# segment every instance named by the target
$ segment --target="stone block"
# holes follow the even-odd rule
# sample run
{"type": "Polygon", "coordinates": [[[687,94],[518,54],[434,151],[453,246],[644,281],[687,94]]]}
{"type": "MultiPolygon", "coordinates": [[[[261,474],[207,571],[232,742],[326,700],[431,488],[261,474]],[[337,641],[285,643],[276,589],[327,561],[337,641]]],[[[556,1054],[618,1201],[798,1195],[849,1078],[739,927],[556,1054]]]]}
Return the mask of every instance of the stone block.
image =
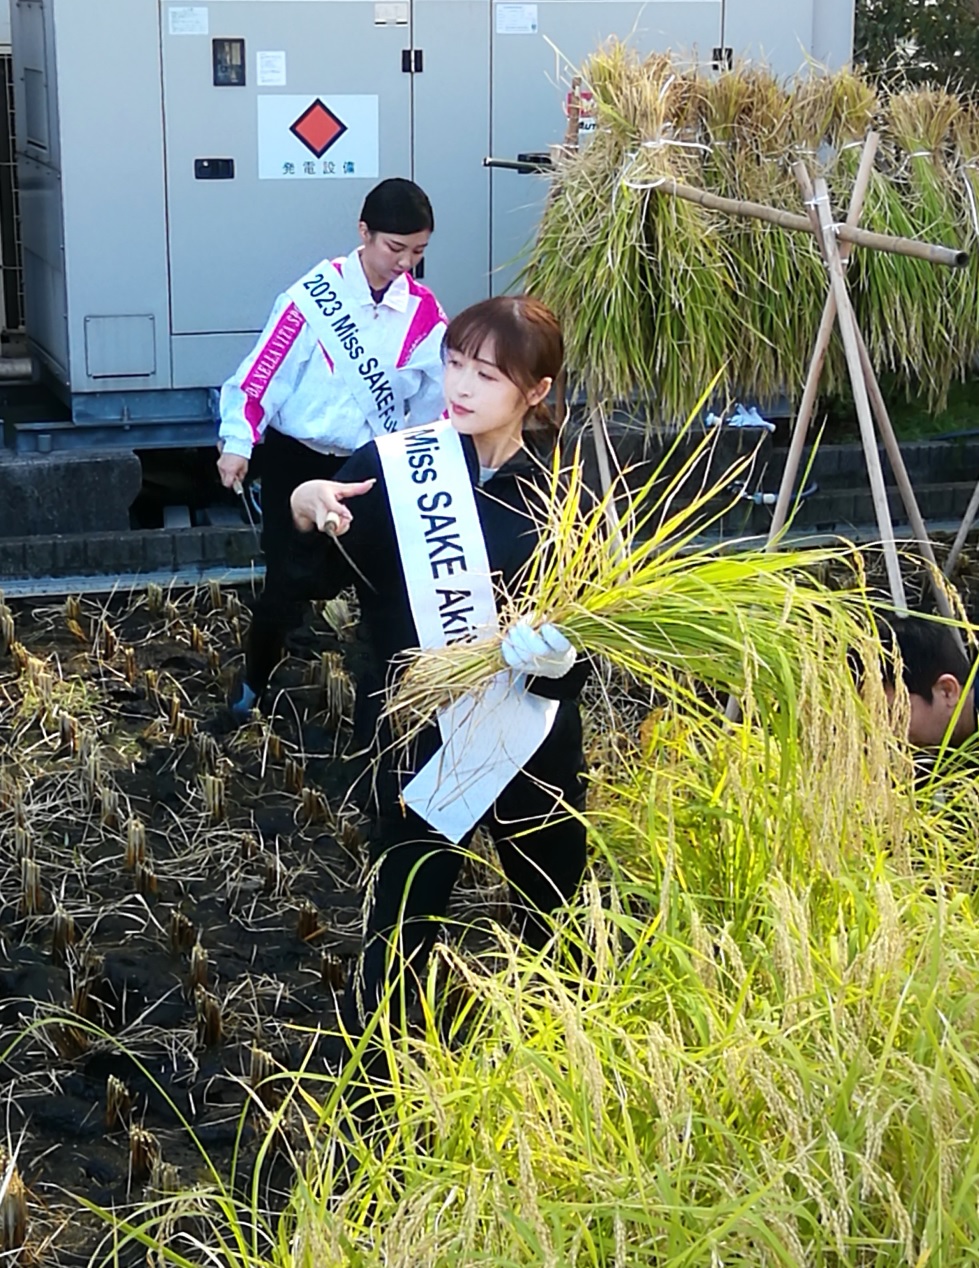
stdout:
{"type": "Polygon", "coordinates": [[[175,563],[179,568],[198,565],[204,560],[204,535],[207,530],[201,529],[182,529],[173,533],[175,563]]]}
{"type": "MultiPolygon", "coordinates": [[[[85,536],[73,535],[59,535],[53,539],[53,575],[68,576],[81,575],[91,571],[87,553],[85,536]]],[[[108,560],[96,564],[95,570],[100,571],[110,565],[108,560]]]]}
{"type": "Polygon", "coordinates": [[[25,571],[24,550],[24,538],[12,538],[0,540],[0,579],[22,577],[25,571]]]}
{"type": "Polygon", "coordinates": [[[138,535],[142,541],[143,570],[149,572],[172,572],[174,568],[174,553],[173,536],[162,529],[140,531],[138,535]]]}
{"type": "Polygon", "coordinates": [[[24,571],[23,575],[27,578],[39,578],[53,575],[54,569],[54,539],[50,537],[37,537],[24,541],[24,571]]]}
{"type": "Polygon", "coordinates": [[[129,529],[129,507],[141,489],[142,477],[140,460],[133,452],[121,450],[87,452],[71,451],[48,454],[20,454],[0,449],[0,537],[85,533],[129,529]]]}
{"type": "Polygon", "coordinates": [[[144,569],[144,550],[141,533],[131,532],[91,534],[86,540],[86,554],[89,571],[93,573],[124,574],[136,574],[144,569]]]}

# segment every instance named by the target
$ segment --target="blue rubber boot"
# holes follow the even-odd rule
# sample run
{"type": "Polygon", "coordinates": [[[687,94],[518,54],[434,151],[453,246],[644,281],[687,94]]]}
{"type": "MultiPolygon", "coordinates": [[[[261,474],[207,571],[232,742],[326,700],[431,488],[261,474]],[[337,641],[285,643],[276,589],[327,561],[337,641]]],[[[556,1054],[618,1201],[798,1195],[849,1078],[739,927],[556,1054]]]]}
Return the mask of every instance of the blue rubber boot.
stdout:
{"type": "Polygon", "coordinates": [[[251,721],[253,711],[257,705],[258,695],[243,678],[239,678],[232,689],[228,699],[228,711],[234,724],[238,726],[245,726],[251,721]]]}

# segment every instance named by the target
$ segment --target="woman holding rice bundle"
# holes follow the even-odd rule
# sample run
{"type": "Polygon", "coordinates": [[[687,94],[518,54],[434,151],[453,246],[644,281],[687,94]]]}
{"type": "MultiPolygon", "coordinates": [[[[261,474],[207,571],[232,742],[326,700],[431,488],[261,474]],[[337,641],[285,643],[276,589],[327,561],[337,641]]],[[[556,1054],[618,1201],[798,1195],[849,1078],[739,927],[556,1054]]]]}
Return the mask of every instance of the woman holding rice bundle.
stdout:
{"type": "MultiPolygon", "coordinates": [[[[442,350],[448,419],[376,439],[353,455],[333,480],[310,480],[292,493],[293,520],[301,533],[335,532],[356,571],[330,584],[354,583],[359,593],[365,630],[375,664],[372,683],[359,682],[360,712],[373,701],[396,659],[409,648],[434,648],[499,631],[500,604],[518,597],[522,577],[541,540],[532,502],[551,486],[556,429],[544,402],[563,359],[561,332],[552,312],[530,297],[498,297],[468,308],[449,324],[442,350]]],[[[548,915],[574,894],[585,864],[585,828],[573,811],[583,808],[581,719],[576,701],[587,672],[557,628],[518,623],[505,632],[501,649],[509,667],[477,698],[465,697],[443,710],[437,721],[396,754],[381,727],[371,795],[375,822],[371,850],[377,871],[369,890],[362,955],[344,1001],[344,1023],[357,1034],[380,1001],[387,982],[409,964],[412,979],[422,973],[474,830],[482,823],[495,841],[521,935],[534,946],[544,945],[549,933],[548,915]]],[[[396,1015],[402,992],[394,988],[396,1015]]]]}

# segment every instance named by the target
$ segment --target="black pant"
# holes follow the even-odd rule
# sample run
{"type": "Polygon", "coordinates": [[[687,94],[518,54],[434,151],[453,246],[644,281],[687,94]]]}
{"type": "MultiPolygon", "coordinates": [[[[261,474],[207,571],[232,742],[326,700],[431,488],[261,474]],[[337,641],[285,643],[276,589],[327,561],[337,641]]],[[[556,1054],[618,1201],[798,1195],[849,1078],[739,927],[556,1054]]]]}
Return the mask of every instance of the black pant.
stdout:
{"type": "Polygon", "coordinates": [[[310,479],[332,479],[345,460],[342,456],[321,454],[302,443],[268,427],[261,450],[262,547],[267,571],[263,590],[253,605],[252,620],[245,647],[245,681],[260,694],[281,656],[285,635],[302,623],[304,604],[297,595],[305,591],[304,598],[316,598],[324,583],[321,573],[326,557],[314,533],[306,544],[299,540],[292,518],[290,499],[295,487],[310,479]]]}
{"type": "MultiPolygon", "coordinates": [[[[412,999],[447,910],[472,832],[455,847],[410,810],[402,815],[395,810],[378,819],[371,847],[372,862],[377,864],[365,901],[366,919],[364,942],[359,962],[345,993],[342,1009],[343,1022],[352,1035],[360,1035],[370,1014],[375,1011],[389,981],[394,981],[390,1009],[395,1026],[402,1023],[402,998],[412,999]]],[[[576,705],[563,703],[551,734],[525,769],[510,782],[482,821],[496,844],[520,935],[533,946],[542,946],[550,933],[547,917],[574,895],[584,869],[586,857],[585,826],[560,803],[583,811],[585,801],[580,716],[576,705]]]]}

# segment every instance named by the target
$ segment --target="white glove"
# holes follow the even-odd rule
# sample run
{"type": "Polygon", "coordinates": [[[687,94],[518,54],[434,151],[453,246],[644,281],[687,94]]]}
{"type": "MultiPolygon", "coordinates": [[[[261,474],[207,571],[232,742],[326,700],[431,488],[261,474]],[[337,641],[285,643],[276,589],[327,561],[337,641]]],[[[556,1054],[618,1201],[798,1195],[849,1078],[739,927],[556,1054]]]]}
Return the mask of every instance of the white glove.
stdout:
{"type": "Polygon", "coordinates": [[[528,622],[520,621],[509,628],[502,640],[501,649],[504,659],[511,670],[529,675],[557,679],[562,677],[572,668],[577,656],[575,649],[557,627],[551,624],[543,624],[536,632],[528,622]]]}

